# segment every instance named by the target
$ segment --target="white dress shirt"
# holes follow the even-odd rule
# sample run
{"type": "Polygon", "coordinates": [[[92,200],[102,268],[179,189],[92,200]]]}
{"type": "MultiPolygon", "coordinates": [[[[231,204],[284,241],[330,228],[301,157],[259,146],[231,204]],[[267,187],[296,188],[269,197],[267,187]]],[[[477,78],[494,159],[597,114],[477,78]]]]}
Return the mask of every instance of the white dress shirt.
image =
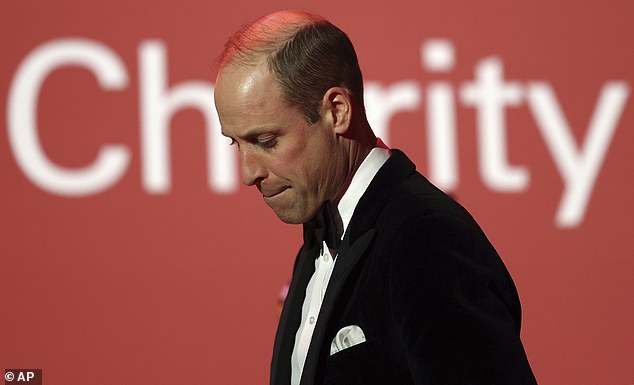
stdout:
{"type": "MultiPolygon", "coordinates": [[[[308,283],[302,309],[301,321],[296,334],[295,342],[291,358],[291,385],[299,385],[308,350],[326,290],[335,265],[337,255],[332,255],[330,250],[324,241],[319,257],[315,261],[315,271],[308,283]]],[[[378,147],[373,148],[356,171],[348,188],[337,205],[337,209],[343,223],[343,233],[344,235],[354,212],[355,207],[378,171],[390,156],[390,151],[378,140],[378,147]]]]}

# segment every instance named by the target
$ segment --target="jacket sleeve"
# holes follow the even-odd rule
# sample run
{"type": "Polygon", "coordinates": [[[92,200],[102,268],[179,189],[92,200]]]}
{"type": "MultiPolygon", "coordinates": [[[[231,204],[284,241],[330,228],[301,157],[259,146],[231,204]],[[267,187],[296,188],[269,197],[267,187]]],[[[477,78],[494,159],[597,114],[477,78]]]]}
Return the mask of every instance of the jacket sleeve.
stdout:
{"type": "Polygon", "coordinates": [[[429,215],[411,220],[401,226],[392,248],[389,273],[390,307],[393,323],[407,356],[410,373],[416,384],[507,384],[537,384],[520,340],[520,306],[516,290],[511,278],[495,250],[475,223],[446,215],[429,215]]]}

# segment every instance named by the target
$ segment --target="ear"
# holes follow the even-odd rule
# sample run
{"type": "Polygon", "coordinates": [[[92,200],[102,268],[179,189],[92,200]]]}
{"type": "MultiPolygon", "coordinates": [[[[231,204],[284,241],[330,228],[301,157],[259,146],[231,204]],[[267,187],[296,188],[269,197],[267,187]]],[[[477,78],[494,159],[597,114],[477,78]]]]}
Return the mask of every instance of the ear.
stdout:
{"type": "Polygon", "coordinates": [[[324,121],[329,122],[333,128],[335,133],[341,135],[345,134],[348,130],[350,126],[352,115],[352,97],[347,89],[340,87],[332,87],[325,92],[322,101],[322,119],[326,119],[324,121]]]}

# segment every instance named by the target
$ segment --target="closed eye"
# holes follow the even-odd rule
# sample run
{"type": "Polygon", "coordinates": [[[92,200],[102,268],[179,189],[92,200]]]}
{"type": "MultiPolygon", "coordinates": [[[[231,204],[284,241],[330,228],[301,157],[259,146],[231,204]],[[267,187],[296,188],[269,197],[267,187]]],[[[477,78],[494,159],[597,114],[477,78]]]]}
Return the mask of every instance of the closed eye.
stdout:
{"type": "Polygon", "coordinates": [[[266,148],[270,148],[274,147],[277,143],[277,138],[274,136],[270,136],[272,137],[258,138],[256,142],[260,147],[266,148]]]}

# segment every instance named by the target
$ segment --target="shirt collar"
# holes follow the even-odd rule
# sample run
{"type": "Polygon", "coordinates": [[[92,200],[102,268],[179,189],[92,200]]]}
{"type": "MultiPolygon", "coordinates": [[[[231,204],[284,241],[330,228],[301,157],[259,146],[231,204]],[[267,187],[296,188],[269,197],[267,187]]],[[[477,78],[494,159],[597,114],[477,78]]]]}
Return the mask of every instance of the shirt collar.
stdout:
{"type": "Polygon", "coordinates": [[[352,217],[356,206],[368,187],[374,177],[381,167],[387,160],[390,156],[390,151],[380,139],[377,139],[377,144],[366,157],[356,171],[347,189],[338,204],[337,209],[343,223],[343,233],[344,235],[352,217]]]}

